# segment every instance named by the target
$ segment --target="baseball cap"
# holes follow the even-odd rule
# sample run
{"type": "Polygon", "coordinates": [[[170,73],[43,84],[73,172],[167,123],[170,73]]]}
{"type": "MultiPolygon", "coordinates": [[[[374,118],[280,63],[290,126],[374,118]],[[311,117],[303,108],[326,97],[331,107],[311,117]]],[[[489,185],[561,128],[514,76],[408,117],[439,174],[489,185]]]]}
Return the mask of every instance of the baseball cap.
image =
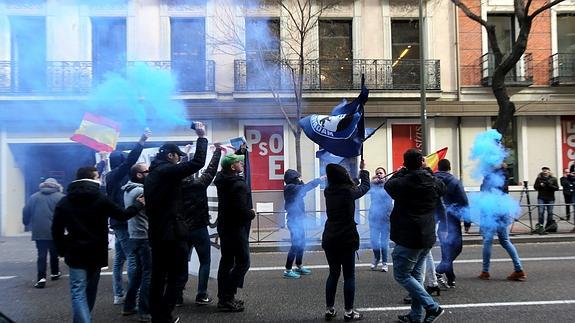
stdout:
{"type": "Polygon", "coordinates": [[[172,143],[164,143],[159,149],[159,153],[163,155],[167,155],[169,153],[176,153],[180,156],[186,156],[186,153],[182,152],[176,144],[172,143]]]}
{"type": "Polygon", "coordinates": [[[244,161],[245,157],[244,155],[229,154],[225,156],[222,159],[221,163],[222,169],[227,170],[229,169],[231,165],[239,161],[244,161]]]}

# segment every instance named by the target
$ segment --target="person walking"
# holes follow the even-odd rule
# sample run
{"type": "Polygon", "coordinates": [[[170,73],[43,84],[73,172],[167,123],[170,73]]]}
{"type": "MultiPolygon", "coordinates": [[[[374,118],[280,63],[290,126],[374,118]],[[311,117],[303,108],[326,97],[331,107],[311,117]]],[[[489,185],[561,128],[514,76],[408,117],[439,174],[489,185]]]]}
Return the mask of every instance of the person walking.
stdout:
{"type": "Polygon", "coordinates": [[[560,179],[560,183],[563,190],[563,194],[564,198],[566,214],[565,220],[570,222],[571,216],[571,207],[574,203],[575,185],[575,174],[571,173],[569,169],[565,168],[563,174],[563,175],[560,179]]]}
{"type": "Polygon", "coordinates": [[[76,179],[67,188],[67,195],[63,197],[56,206],[51,230],[58,254],[64,258],[69,270],[70,289],[72,302],[73,323],[91,323],[91,315],[96,299],[101,268],[107,266],[108,256],[108,223],[109,217],[124,221],[135,215],[144,208],[144,197],[139,197],[136,203],[126,209],[120,207],[100,192],[99,174],[95,167],[82,167],[77,170],[76,179]]]}
{"type": "Polygon", "coordinates": [[[435,227],[435,210],[445,190],[445,186],[442,181],[434,177],[431,169],[425,167],[425,160],[421,152],[415,149],[409,149],[403,155],[404,167],[389,179],[385,185],[385,189],[394,200],[394,205],[391,217],[391,238],[396,244],[392,254],[394,279],[407,290],[412,300],[410,313],[397,317],[402,322],[433,322],[445,312],[440,306],[428,293],[423,286],[423,279],[426,257],[436,240],[435,227]]]}
{"type": "Polygon", "coordinates": [[[23,224],[30,227],[32,232],[31,239],[35,241],[37,252],[37,279],[34,287],[39,288],[44,288],[46,284],[47,258],[48,252],[50,255],[50,265],[51,273],[50,277],[53,281],[57,280],[61,277],[61,273],[59,269],[59,260],[56,248],[53,241],[51,229],[55,207],[64,195],[62,192],[62,187],[55,178],[48,178],[39,184],[39,191],[31,195],[24,207],[23,212],[23,224]]]}
{"type": "Polygon", "coordinates": [[[329,273],[326,283],[326,305],[325,320],[330,321],[336,317],[336,311],[334,307],[338,281],[342,270],[344,278],[344,321],[355,321],[363,319],[363,315],[354,309],[355,283],[355,260],[356,252],[359,248],[359,236],[355,219],[355,201],[367,193],[370,189],[369,172],[365,170],[365,163],[362,159],[360,163],[359,186],[354,182],[346,169],[338,164],[330,164],[326,165],[327,186],[324,192],[326,203],[326,212],[327,218],[322,237],[322,244],[329,267],[329,273]]]}
{"type": "MultiPolygon", "coordinates": [[[[111,171],[105,173],[105,188],[107,196],[120,207],[124,207],[124,193],[121,187],[128,182],[130,169],[138,160],[144,148],[144,143],[148,140],[151,135],[150,129],[146,129],[139,140],[126,157],[122,151],[115,150],[107,157],[111,171]]],[[[110,227],[113,231],[115,235],[113,269],[113,289],[114,297],[113,304],[118,305],[124,303],[124,285],[122,275],[124,263],[127,257],[128,251],[128,242],[129,238],[127,222],[110,218],[110,227]]],[[[103,169],[101,165],[97,168],[103,169]]]]}
{"type": "Polygon", "coordinates": [[[297,171],[289,168],[284,174],[284,190],[283,192],[285,204],[285,209],[287,213],[287,225],[290,232],[291,246],[288,253],[283,277],[289,279],[296,279],[303,275],[307,275],[311,274],[311,270],[303,266],[303,256],[305,249],[306,242],[305,229],[305,206],[304,201],[305,195],[316,187],[321,183],[322,178],[317,178],[305,184],[301,179],[301,174],[297,171]],[[295,259],[296,268],[292,269],[295,259]]]}
{"type": "Polygon", "coordinates": [[[553,218],[553,212],[555,200],[555,193],[559,188],[556,178],[552,174],[549,167],[542,167],[540,173],[534,183],[534,188],[538,193],[537,199],[538,203],[538,223],[535,230],[537,233],[542,234],[546,232],[557,232],[557,225],[553,218]],[[545,208],[547,211],[547,221],[545,225],[545,208]]]}
{"type": "Polygon", "coordinates": [[[244,301],[236,299],[237,289],[243,287],[244,278],[250,266],[249,235],[251,223],[256,214],[251,203],[251,191],[245,179],[241,174],[244,173],[244,155],[230,154],[223,157],[221,161],[221,170],[216,176],[214,183],[217,189],[218,199],[218,211],[217,230],[220,238],[221,254],[217,277],[218,281],[218,307],[219,311],[240,312],[244,310],[244,301]]]}
{"type": "Polygon", "coordinates": [[[436,217],[438,224],[438,233],[441,250],[441,262],[437,265],[436,272],[440,274],[445,274],[447,279],[447,286],[454,289],[456,276],[453,269],[453,263],[462,251],[463,245],[461,225],[461,219],[469,204],[468,199],[461,181],[451,174],[451,165],[449,159],[443,159],[438,162],[438,171],[433,175],[444,183],[446,189],[441,201],[438,205],[437,210],[436,217]]]}
{"type": "Polygon", "coordinates": [[[386,181],[386,171],[382,166],[375,169],[375,176],[372,178],[370,192],[371,201],[368,218],[369,222],[371,246],[373,251],[374,257],[370,268],[374,271],[378,269],[378,265],[381,261],[381,271],[388,272],[388,258],[390,226],[390,216],[393,206],[393,200],[385,190],[384,185],[386,181]]]}
{"type": "MultiPolygon", "coordinates": [[[[151,321],[149,309],[149,294],[151,275],[151,251],[148,236],[148,217],[143,209],[137,215],[128,220],[128,227],[129,239],[127,244],[128,278],[128,286],[122,312],[123,315],[131,315],[137,313],[139,322],[147,322],[151,321]]],[[[138,163],[131,167],[130,174],[130,180],[121,188],[124,192],[124,205],[127,207],[134,205],[138,197],[144,195],[144,182],[148,172],[148,165],[144,163],[138,163]]]]}
{"type": "Polygon", "coordinates": [[[170,323],[174,321],[172,314],[177,294],[177,279],[187,266],[187,251],[183,243],[187,237],[188,231],[183,220],[182,180],[202,169],[205,163],[208,142],[205,136],[205,125],[199,121],[194,123],[195,132],[198,137],[196,144],[196,150],[192,160],[180,163],[180,159],[185,155],[175,143],[164,143],[159,149],[155,159],[151,163],[148,174],[144,183],[144,193],[146,200],[146,212],[149,222],[148,232],[152,254],[152,271],[150,291],[150,311],[153,322],[164,323],[170,323]]]}
{"type": "MultiPolygon", "coordinates": [[[[207,292],[211,260],[211,243],[208,228],[210,224],[210,219],[207,190],[216,175],[221,156],[222,148],[220,144],[215,143],[212,157],[207,167],[197,179],[194,175],[188,177],[183,181],[182,190],[184,213],[184,221],[189,231],[184,243],[188,253],[189,260],[194,247],[195,247],[199,262],[197,292],[195,300],[195,305],[206,305],[212,303],[212,298],[210,298],[207,292]]],[[[177,289],[176,306],[183,305],[183,291],[188,280],[188,266],[180,275],[177,284],[177,289]]]]}

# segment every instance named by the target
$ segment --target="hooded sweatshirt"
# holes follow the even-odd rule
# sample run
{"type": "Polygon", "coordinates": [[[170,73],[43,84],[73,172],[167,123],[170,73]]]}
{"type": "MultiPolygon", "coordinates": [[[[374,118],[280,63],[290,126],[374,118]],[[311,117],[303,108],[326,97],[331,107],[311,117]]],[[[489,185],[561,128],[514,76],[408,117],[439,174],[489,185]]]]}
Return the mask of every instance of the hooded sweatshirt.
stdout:
{"type": "MultiPolygon", "coordinates": [[[[137,215],[132,218],[128,220],[128,231],[130,239],[148,239],[148,218],[143,208],[137,215]]],[[[127,207],[131,206],[135,203],[137,198],[141,195],[143,195],[144,187],[142,183],[138,183],[130,181],[121,187],[124,192],[124,205],[127,207]]]]}
{"type": "Polygon", "coordinates": [[[300,173],[292,169],[288,169],[284,175],[284,180],[285,184],[284,189],[285,210],[287,211],[287,218],[288,226],[300,224],[305,216],[305,209],[304,198],[307,192],[309,192],[322,182],[319,178],[313,180],[306,184],[299,178],[301,177],[300,173]]]}
{"type": "Polygon", "coordinates": [[[252,219],[256,216],[251,207],[251,192],[244,178],[234,173],[223,172],[219,172],[216,176],[214,183],[216,185],[218,194],[218,232],[221,234],[227,230],[236,230],[250,225],[252,219]]]}
{"type": "Polygon", "coordinates": [[[108,254],[108,216],[124,221],[137,214],[143,207],[142,203],[137,202],[125,210],[121,208],[100,192],[98,180],[82,179],[71,182],[67,189],[67,195],[60,200],[55,209],[52,227],[52,235],[59,255],[65,257],[65,262],[71,267],[88,269],[107,266],[108,254]]]}
{"type": "Polygon", "coordinates": [[[32,240],[52,240],[51,228],[52,224],[54,211],[57,204],[65,195],[61,191],[61,186],[41,183],[39,192],[34,193],[29,199],[23,210],[23,224],[28,226],[29,225],[32,232],[32,240]]]}

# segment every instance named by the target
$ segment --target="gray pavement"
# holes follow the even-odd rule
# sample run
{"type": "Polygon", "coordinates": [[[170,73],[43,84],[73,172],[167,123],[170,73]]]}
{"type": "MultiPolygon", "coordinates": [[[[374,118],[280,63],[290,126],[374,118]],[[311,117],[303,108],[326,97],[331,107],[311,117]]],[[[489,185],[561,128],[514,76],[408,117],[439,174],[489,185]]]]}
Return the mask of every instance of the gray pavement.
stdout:
{"type": "MultiPolygon", "coordinates": [[[[575,244],[572,235],[556,235],[565,238],[565,242],[540,242],[542,237],[536,236],[529,242],[516,244],[529,279],[525,282],[511,282],[504,279],[513,270],[509,258],[501,247],[494,244],[491,269],[492,281],[482,281],[476,278],[481,269],[481,245],[466,245],[456,264],[457,288],[443,291],[436,299],[447,308],[447,313],[439,322],[572,322],[575,315],[575,286],[572,281],[575,274],[575,244]]],[[[182,318],[182,322],[307,322],[323,320],[325,280],[328,274],[324,253],[317,251],[306,252],[305,262],[312,267],[313,273],[298,280],[286,280],[281,278],[282,268],[285,261],[285,252],[261,252],[252,254],[252,270],[247,274],[245,287],[238,296],[246,301],[246,311],[242,313],[219,313],[214,305],[198,307],[190,303],[194,299],[197,280],[191,276],[185,295],[186,303],[174,312],[182,318]]],[[[0,238],[0,310],[17,322],[69,322],[71,317],[70,300],[67,276],[56,282],[49,281],[46,288],[41,290],[33,288],[35,273],[35,247],[28,237],[0,238]]],[[[356,271],[356,293],[355,304],[366,316],[365,322],[393,322],[398,314],[406,313],[408,309],[400,302],[405,293],[394,281],[391,273],[374,272],[369,270],[370,250],[360,250],[356,271]]],[[[97,304],[93,313],[94,322],[136,322],[136,316],[120,316],[121,306],[113,306],[110,270],[105,270],[100,280],[97,304]]],[[[338,320],[342,321],[343,302],[342,295],[342,283],[341,279],[335,304],[338,308],[338,320]]],[[[210,280],[209,293],[216,295],[216,280],[210,280]]],[[[67,267],[62,263],[62,271],[67,274],[67,267]]],[[[433,253],[439,259],[437,247],[433,253]]]]}

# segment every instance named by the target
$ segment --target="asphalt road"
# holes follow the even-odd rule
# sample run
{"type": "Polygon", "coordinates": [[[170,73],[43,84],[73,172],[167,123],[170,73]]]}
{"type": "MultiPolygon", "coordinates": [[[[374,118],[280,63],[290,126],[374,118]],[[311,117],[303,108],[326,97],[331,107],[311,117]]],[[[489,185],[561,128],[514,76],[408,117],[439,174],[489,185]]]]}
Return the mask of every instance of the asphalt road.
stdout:
{"type": "MultiPolygon", "coordinates": [[[[512,270],[512,264],[505,252],[499,245],[494,246],[490,281],[482,281],[476,278],[481,269],[481,246],[466,246],[456,266],[457,288],[443,291],[436,299],[448,310],[439,322],[575,322],[575,242],[548,243],[526,243],[517,245],[528,279],[524,282],[511,282],[504,279],[512,270]]],[[[241,313],[219,313],[215,305],[199,307],[192,304],[195,294],[197,279],[191,277],[187,287],[184,306],[176,309],[175,314],[181,317],[183,322],[306,322],[323,321],[325,280],[328,272],[323,252],[308,252],[304,261],[313,268],[313,273],[298,280],[285,280],[281,276],[286,253],[252,253],[252,269],[246,277],[246,285],[238,296],[246,301],[246,311],[241,313]]],[[[71,309],[67,276],[56,282],[49,281],[45,289],[33,289],[35,274],[35,249],[32,242],[20,238],[5,240],[0,245],[0,311],[17,322],[71,322],[71,309]]],[[[397,315],[408,311],[401,301],[406,294],[393,279],[392,273],[374,272],[369,270],[370,255],[368,251],[360,251],[356,272],[356,307],[365,314],[365,322],[394,322],[397,315]]],[[[105,270],[99,285],[98,298],[93,314],[93,322],[136,322],[136,316],[121,317],[121,306],[112,305],[111,276],[105,270]]],[[[342,282],[340,278],[336,303],[339,321],[343,321],[342,282]]],[[[216,296],[216,280],[210,280],[209,293],[216,296]]],[[[62,263],[62,270],[66,275],[67,267],[62,263]]],[[[439,259],[438,250],[434,249],[435,257],[439,259]]]]}

